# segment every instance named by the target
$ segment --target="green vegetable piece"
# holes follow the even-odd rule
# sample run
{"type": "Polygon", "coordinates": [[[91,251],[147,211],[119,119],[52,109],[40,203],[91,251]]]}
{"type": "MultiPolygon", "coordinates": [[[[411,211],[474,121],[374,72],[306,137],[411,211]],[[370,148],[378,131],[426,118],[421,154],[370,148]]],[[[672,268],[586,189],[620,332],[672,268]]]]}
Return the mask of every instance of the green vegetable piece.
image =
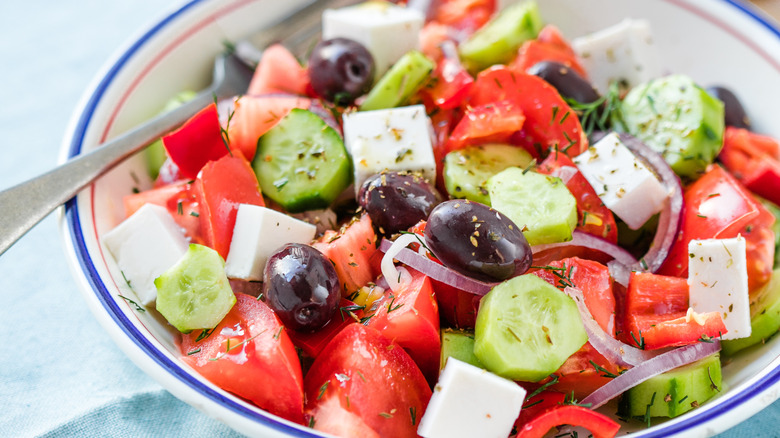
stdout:
{"type": "MultiPolygon", "coordinates": [[[[156,179],[162,166],[166,160],[167,156],[161,138],[147,146],[144,151],[144,155],[147,165],[147,169],[149,174],[152,179],[156,179]]],[[[193,91],[183,91],[167,102],[160,114],[168,112],[193,99],[197,93],[193,91]]]]}
{"type": "Polygon", "coordinates": [[[462,61],[472,73],[476,73],[495,64],[507,64],[516,54],[523,42],[536,38],[543,25],[537,3],[533,1],[526,1],[514,5],[506,9],[460,45],[459,50],[462,61]]]}
{"type": "Polygon", "coordinates": [[[751,333],[750,337],[721,341],[722,350],[725,355],[732,355],[741,350],[757,344],[762,344],[780,330],[780,269],[776,269],[772,274],[769,282],[763,286],[757,291],[751,294],[750,310],[751,312],[751,333]]]}
{"type": "Polygon", "coordinates": [[[258,150],[253,162],[253,167],[258,179],[262,192],[289,212],[293,213],[328,207],[347,187],[351,181],[351,163],[340,135],[315,114],[304,109],[294,109],[276,125],[258,140],[258,150]]]}
{"type": "Polygon", "coordinates": [[[696,179],[711,164],[722,148],[724,128],[724,107],[722,102],[711,96],[688,77],[683,75],[671,75],[641,84],[630,91],[620,106],[619,116],[624,129],[663,155],[674,171],[682,177],[696,179]]]}
{"type": "Polygon", "coordinates": [[[236,298],[231,288],[224,270],[224,261],[216,251],[203,245],[190,244],[189,249],[179,261],[155,280],[157,295],[156,308],[167,321],[181,332],[186,333],[196,329],[210,329],[216,326],[227,314],[236,302],[236,298]]]}
{"type": "Polygon", "coordinates": [[[720,356],[718,353],[690,364],[653,377],[628,390],[621,400],[619,409],[622,415],[632,417],[638,417],[647,421],[654,417],[676,417],[704,403],[722,390],[722,380],[720,356]]]}
{"type": "Polygon", "coordinates": [[[560,178],[512,167],[500,172],[489,179],[487,186],[492,207],[510,218],[515,224],[524,229],[523,233],[530,245],[553,243],[570,240],[577,223],[576,200],[560,178]]]}
{"type": "Polygon", "coordinates": [[[474,334],[470,332],[451,329],[443,329],[441,332],[441,354],[440,369],[444,368],[449,357],[452,357],[480,368],[485,368],[474,353],[474,334]]]}
{"type": "Polygon", "coordinates": [[[523,381],[539,381],[557,370],[566,359],[582,347],[588,339],[575,302],[563,292],[533,274],[526,274],[508,280],[496,286],[482,298],[476,320],[474,354],[488,370],[509,379],[523,381]]]}
{"type": "Polygon", "coordinates": [[[361,111],[395,108],[402,105],[425,83],[435,66],[434,62],[418,51],[412,50],[401,57],[379,80],[366,97],[360,107],[361,111]]]}
{"type": "Polygon", "coordinates": [[[484,144],[486,145],[472,146],[451,152],[446,155],[443,170],[445,186],[449,194],[455,198],[463,198],[487,205],[491,205],[486,181],[492,176],[509,167],[518,167],[525,168],[532,162],[533,158],[525,149],[515,146],[500,144],[484,144]]]}

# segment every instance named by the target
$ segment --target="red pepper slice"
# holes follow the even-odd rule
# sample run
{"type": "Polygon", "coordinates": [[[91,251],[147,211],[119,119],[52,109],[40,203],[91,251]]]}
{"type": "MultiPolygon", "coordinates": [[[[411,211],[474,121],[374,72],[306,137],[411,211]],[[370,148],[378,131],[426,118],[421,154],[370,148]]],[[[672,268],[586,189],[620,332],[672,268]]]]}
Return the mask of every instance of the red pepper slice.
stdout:
{"type": "Polygon", "coordinates": [[[169,157],[178,167],[181,175],[190,179],[195,178],[200,170],[208,161],[217,160],[228,153],[228,148],[223,140],[222,133],[216,106],[212,103],[192,117],[180,128],[162,138],[163,144],[169,157]]]}
{"type": "Polygon", "coordinates": [[[615,437],[620,427],[620,425],[605,415],[584,407],[573,405],[567,405],[550,409],[523,426],[517,434],[517,438],[542,438],[551,428],[565,425],[580,426],[589,430],[592,434],[594,438],[610,438],[615,437]]]}

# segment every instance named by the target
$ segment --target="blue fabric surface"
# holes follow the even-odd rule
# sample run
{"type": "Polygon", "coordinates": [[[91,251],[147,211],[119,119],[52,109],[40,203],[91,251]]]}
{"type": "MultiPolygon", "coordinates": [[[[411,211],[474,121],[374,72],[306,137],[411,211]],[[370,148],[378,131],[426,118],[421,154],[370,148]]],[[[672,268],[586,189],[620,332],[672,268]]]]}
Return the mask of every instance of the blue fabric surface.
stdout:
{"type": "MultiPolygon", "coordinates": [[[[0,357],[0,436],[42,436],[53,437],[92,436],[108,437],[239,436],[227,427],[174,398],[132,364],[103,331],[88,310],[67,267],[55,218],[51,215],[0,258],[0,336],[4,345],[0,357]]],[[[7,187],[54,167],[62,138],[73,109],[99,68],[120,45],[178,2],[174,0],[28,0],[24,2],[5,2],[0,15],[0,59],[4,60],[0,72],[0,118],[2,153],[0,160],[0,187],[7,187]]],[[[777,425],[780,421],[780,401],[720,437],[778,437],[777,425]]]]}

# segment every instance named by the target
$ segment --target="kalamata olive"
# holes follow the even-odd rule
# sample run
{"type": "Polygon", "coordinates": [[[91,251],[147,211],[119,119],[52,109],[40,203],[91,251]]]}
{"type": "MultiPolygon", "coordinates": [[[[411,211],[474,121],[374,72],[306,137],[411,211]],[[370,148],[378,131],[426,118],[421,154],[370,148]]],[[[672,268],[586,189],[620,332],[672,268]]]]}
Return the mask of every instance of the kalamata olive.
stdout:
{"type": "Polygon", "coordinates": [[[435,206],[441,202],[441,196],[437,190],[420,175],[409,172],[382,172],[367,179],[362,185],[358,195],[358,202],[368,213],[374,226],[380,234],[388,236],[398,232],[406,230],[420,221],[426,219],[435,206]]]}
{"type": "Polygon", "coordinates": [[[308,61],[308,70],[312,88],[316,93],[329,101],[343,105],[351,104],[358,97],[368,92],[373,83],[374,75],[374,60],[369,51],[359,42],[345,38],[333,38],[319,43],[314,47],[308,61]]]}
{"type": "Polygon", "coordinates": [[[264,269],[263,286],[263,299],[275,312],[287,328],[303,331],[313,331],[325,325],[335,313],[341,296],[339,279],[331,261],[319,251],[311,246],[300,244],[287,244],[277,250],[270,256],[264,269]]]}
{"type": "Polygon", "coordinates": [[[711,95],[724,103],[725,125],[751,130],[751,123],[741,103],[734,93],[726,87],[718,86],[710,86],[706,91],[711,95]]]}
{"type": "Polygon", "coordinates": [[[424,234],[426,245],[444,265],[461,273],[483,281],[500,281],[526,272],[532,264],[532,251],[520,228],[507,217],[486,205],[466,200],[450,200],[441,203],[432,211],[427,221],[424,234]]]}
{"type": "Polygon", "coordinates": [[[574,100],[580,103],[591,103],[597,101],[600,97],[598,93],[589,82],[574,70],[563,64],[552,61],[542,61],[531,66],[527,71],[527,73],[538,76],[546,81],[556,88],[560,95],[565,98],[574,100]]]}

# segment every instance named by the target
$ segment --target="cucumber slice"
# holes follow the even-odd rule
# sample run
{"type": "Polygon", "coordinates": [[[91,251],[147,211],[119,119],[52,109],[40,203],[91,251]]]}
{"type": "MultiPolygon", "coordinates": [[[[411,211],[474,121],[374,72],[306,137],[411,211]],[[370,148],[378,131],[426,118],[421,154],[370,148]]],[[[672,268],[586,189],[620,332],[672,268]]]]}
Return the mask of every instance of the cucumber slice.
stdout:
{"type": "Polygon", "coordinates": [[[513,380],[538,382],[557,370],[567,358],[580,349],[588,339],[575,302],[563,292],[533,274],[526,274],[508,280],[498,285],[482,298],[476,320],[474,354],[489,371],[513,380]]]}
{"type": "Polygon", "coordinates": [[[577,223],[576,200],[560,178],[512,167],[495,175],[488,180],[488,191],[492,207],[510,218],[516,224],[524,229],[523,233],[530,245],[553,243],[570,240],[577,223]]]}
{"type": "Polygon", "coordinates": [[[621,104],[619,114],[623,128],[663,155],[674,171],[682,177],[697,178],[719,153],[722,146],[724,127],[724,107],[722,102],[711,96],[688,77],[683,75],[671,75],[644,83],[631,90],[621,104]]]}
{"type": "Polygon", "coordinates": [[[455,198],[463,198],[490,206],[490,200],[486,181],[492,176],[509,167],[519,167],[524,168],[532,162],[532,156],[525,150],[519,147],[501,144],[486,144],[484,145],[472,146],[451,152],[446,155],[443,170],[445,186],[449,194],[455,198]]]}
{"type": "Polygon", "coordinates": [[[474,335],[472,332],[449,329],[445,329],[441,331],[441,353],[440,370],[446,366],[447,360],[451,357],[481,368],[485,368],[474,353],[474,335]]]}
{"type": "Polygon", "coordinates": [[[751,333],[750,337],[721,341],[722,350],[725,355],[732,355],[737,352],[748,347],[764,342],[780,330],[780,268],[773,271],[769,282],[760,288],[756,292],[751,294],[750,310],[751,314],[751,333]]]}
{"type": "Polygon", "coordinates": [[[227,314],[236,302],[236,298],[231,288],[224,270],[224,261],[216,251],[203,245],[190,244],[189,249],[179,261],[155,280],[157,294],[156,309],[167,321],[181,332],[186,333],[196,329],[210,329],[216,326],[227,314]]]}
{"type": "Polygon", "coordinates": [[[463,62],[472,73],[476,73],[494,64],[507,64],[516,54],[521,44],[527,40],[534,39],[543,26],[537,3],[533,1],[526,1],[514,5],[504,10],[497,16],[460,45],[459,50],[463,62]]]}
{"type": "Polygon", "coordinates": [[[327,208],[347,187],[351,181],[351,163],[341,137],[318,116],[310,111],[296,108],[291,110],[282,120],[258,140],[258,150],[253,162],[253,167],[258,179],[262,192],[290,213],[327,208]]]}
{"type": "Polygon", "coordinates": [[[436,64],[419,51],[412,50],[401,57],[379,80],[366,97],[360,107],[360,111],[394,108],[402,105],[425,83],[436,64]]]}
{"type": "Polygon", "coordinates": [[[720,356],[718,353],[693,363],[653,377],[628,390],[622,397],[619,410],[623,416],[646,418],[656,417],[676,417],[702,404],[718,393],[722,387],[722,380],[720,356]]]}

